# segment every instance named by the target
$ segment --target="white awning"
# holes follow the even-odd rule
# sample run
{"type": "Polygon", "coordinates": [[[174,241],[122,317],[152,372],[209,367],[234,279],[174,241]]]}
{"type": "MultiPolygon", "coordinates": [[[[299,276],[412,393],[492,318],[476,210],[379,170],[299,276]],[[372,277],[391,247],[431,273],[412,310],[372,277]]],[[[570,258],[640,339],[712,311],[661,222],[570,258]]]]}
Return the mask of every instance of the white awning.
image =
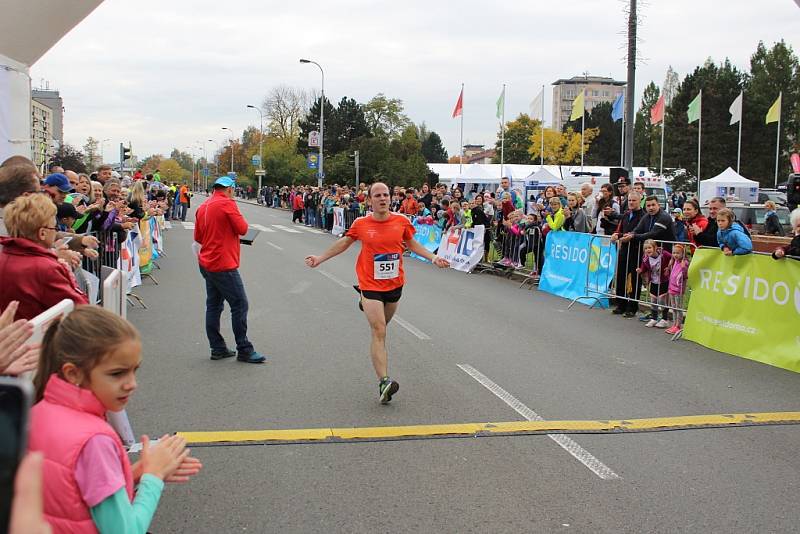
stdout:
{"type": "Polygon", "coordinates": [[[3,0],[0,21],[0,53],[20,63],[31,66],[37,61],[65,35],[102,3],[102,0],[23,0],[3,0]]]}

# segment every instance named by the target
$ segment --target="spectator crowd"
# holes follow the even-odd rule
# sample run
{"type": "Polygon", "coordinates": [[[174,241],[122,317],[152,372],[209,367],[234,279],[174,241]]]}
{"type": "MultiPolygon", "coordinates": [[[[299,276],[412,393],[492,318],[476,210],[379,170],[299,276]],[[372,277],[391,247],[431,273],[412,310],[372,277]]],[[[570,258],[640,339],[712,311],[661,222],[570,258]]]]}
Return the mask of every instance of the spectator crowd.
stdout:
{"type": "Polygon", "coordinates": [[[121,412],[136,387],[135,372],[141,361],[139,334],[130,322],[100,307],[88,284],[87,272],[100,276],[100,266],[117,268],[126,234],[146,218],[163,216],[185,218],[190,196],[188,187],[162,184],[158,172],[148,176],[118,177],[110,166],[101,166],[91,176],[54,166],[44,178],[29,159],[15,155],[0,164],[0,375],[27,380],[33,375],[36,392],[29,425],[28,454],[18,469],[9,527],[11,533],[77,532],[146,533],[166,482],[184,482],[203,467],[190,455],[183,437],[163,436],[155,447],[143,436],[144,449],[138,462],[131,463],[118,433],[106,420],[106,412],[121,412]],[[40,344],[31,341],[35,329],[31,320],[66,298],[77,305],[72,313],[48,323],[40,344]]]}
{"type": "MultiPolygon", "coordinates": [[[[393,186],[391,209],[421,224],[436,225],[444,231],[454,227],[485,226],[485,260],[497,268],[523,272],[537,278],[544,268],[547,237],[554,232],[579,232],[598,235],[615,243],[619,251],[614,284],[615,300],[614,313],[626,317],[636,317],[644,293],[651,309],[638,317],[649,327],[663,328],[672,335],[681,332],[689,263],[696,247],[717,247],[724,255],[742,255],[754,252],[750,230],[737,219],[722,196],[708,201],[708,216],[702,213],[698,200],[679,192],[672,193],[664,207],[656,196],[647,195],[645,183],[621,177],[615,184],[606,183],[597,188],[590,182],[583,183],[578,191],[567,191],[563,185],[550,185],[525,199],[521,189],[512,189],[509,178],[503,178],[495,191],[473,189],[466,192],[456,186],[422,184],[420,188],[393,186]]],[[[356,218],[368,214],[367,184],[357,186],[265,186],[256,197],[260,205],[291,210],[293,223],[319,228],[330,232],[334,224],[334,208],[343,208],[346,229],[356,218]]],[[[800,211],[791,213],[791,224],[795,237],[790,245],[776,249],[773,258],[799,257],[800,211]]],[[[767,205],[765,233],[779,234],[780,223],[775,215],[775,206],[767,205]]]]}

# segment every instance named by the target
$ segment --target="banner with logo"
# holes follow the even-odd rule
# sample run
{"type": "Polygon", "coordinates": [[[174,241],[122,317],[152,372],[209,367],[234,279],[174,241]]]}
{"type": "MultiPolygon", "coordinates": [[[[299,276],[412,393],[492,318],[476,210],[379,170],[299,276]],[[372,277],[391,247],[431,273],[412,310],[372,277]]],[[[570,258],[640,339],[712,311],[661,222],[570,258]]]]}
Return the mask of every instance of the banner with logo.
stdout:
{"type": "MultiPolygon", "coordinates": [[[[617,259],[617,248],[607,239],[602,239],[590,234],[564,231],[548,232],[546,239],[545,261],[539,284],[540,290],[565,298],[572,299],[583,296],[598,297],[601,307],[608,307],[608,298],[600,296],[608,293],[615,271],[617,259]]],[[[582,299],[578,301],[588,306],[598,303],[593,299],[582,299]]]]}
{"type": "Polygon", "coordinates": [[[141,242],[138,232],[132,231],[128,231],[125,240],[122,244],[120,251],[120,256],[118,262],[118,268],[125,273],[127,281],[126,287],[128,291],[133,288],[141,285],[141,274],[139,268],[139,256],[138,252],[141,242]]]}
{"type": "Polygon", "coordinates": [[[463,228],[451,228],[442,235],[438,248],[438,256],[449,261],[451,268],[460,271],[467,272],[471,271],[474,267],[482,258],[484,251],[484,234],[485,230],[483,226],[477,226],[469,229],[463,228]]]}
{"type": "Polygon", "coordinates": [[[333,207],[333,224],[331,233],[336,236],[340,236],[344,234],[345,230],[345,225],[344,208],[338,207],[333,207]]]}
{"type": "Polygon", "coordinates": [[[152,261],[153,257],[153,244],[150,225],[149,218],[144,218],[139,221],[139,227],[140,243],[138,251],[139,257],[139,266],[140,274],[148,274],[152,271],[153,267],[152,261]]]}
{"type": "MultiPolygon", "coordinates": [[[[442,230],[438,225],[424,224],[418,223],[416,219],[411,222],[415,229],[415,234],[414,239],[420,243],[429,251],[433,254],[438,249],[442,236],[442,230]]],[[[431,263],[426,259],[412,252],[410,256],[424,262],[431,263]]]]}
{"type": "Polygon", "coordinates": [[[689,271],[689,282],[692,292],[684,326],[684,337],[712,349],[794,371],[800,373],[800,262],[789,259],[775,261],[769,256],[752,254],[737,256],[725,256],[717,250],[699,249],[692,258],[689,271]]]}

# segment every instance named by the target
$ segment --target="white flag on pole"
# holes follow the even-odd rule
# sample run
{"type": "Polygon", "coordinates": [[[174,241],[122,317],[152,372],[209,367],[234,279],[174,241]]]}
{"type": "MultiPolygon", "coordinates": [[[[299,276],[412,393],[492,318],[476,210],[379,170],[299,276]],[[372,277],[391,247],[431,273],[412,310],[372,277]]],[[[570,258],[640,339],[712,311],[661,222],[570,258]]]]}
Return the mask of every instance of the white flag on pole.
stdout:
{"type": "Polygon", "coordinates": [[[731,105],[729,109],[729,113],[731,114],[730,125],[736,124],[741,121],[742,114],[743,92],[740,93],[731,105]]]}
{"type": "Polygon", "coordinates": [[[544,117],[542,115],[542,106],[544,95],[544,90],[543,88],[530,104],[530,118],[538,120],[543,121],[544,117]]]}

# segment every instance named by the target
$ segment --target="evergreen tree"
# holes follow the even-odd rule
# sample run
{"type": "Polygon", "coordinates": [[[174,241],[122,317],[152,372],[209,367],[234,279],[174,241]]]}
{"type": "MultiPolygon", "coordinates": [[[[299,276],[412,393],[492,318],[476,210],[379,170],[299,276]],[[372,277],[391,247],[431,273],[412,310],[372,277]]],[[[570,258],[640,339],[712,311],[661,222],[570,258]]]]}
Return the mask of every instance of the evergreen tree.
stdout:
{"type": "Polygon", "coordinates": [[[611,117],[612,103],[603,103],[594,106],[585,122],[587,128],[599,128],[599,134],[594,140],[585,156],[585,165],[615,166],[620,162],[621,134],[621,121],[614,122],[611,117]]]}
{"type": "MultiPolygon", "coordinates": [[[[698,121],[688,125],[687,109],[690,103],[702,89],[702,143],[700,173],[701,180],[715,176],[730,166],[735,168],[738,129],[730,124],[729,107],[739,93],[744,78],[743,74],[726,59],[719,67],[710,60],[687,76],[680,85],[670,106],[666,108],[665,157],[665,167],[680,168],[686,169],[688,174],[697,177],[697,165],[698,121]]],[[[696,182],[691,188],[696,188],[696,182]]]]}
{"type": "Polygon", "coordinates": [[[761,41],[751,59],[750,73],[745,82],[743,102],[742,151],[741,174],[749,178],[759,181],[763,187],[774,187],[776,135],[777,124],[764,124],[767,112],[782,90],[781,137],[781,155],[779,162],[778,183],[785,181],[791,168],[788,156],[790,152],[800,152],[800,67],[797,57],[790,46],[780,40],[769,51],[761,41]]]}
{"type": "Polygon", "coordinates": [[[441,138],[435,131],[430,131],[426,136],[422,136],[421,151],[423,156],[428,163],[446,163],[448,159],[448,154],[443,145],[441,138]]]}
{"type": "Polygon", "coordinates": [[[633,166],[654,167],[653,157],[655,153],[655,165],[657,168],[658,162],[658,149],[660,149],[660,126],[655,126],[650,123],[650,111],[660,97],[660,90],[652,81],[645,87],[641,104],[639,109],[636,114],[634,135],[633,152],[633,166]],[[654,139],[658,144],[654,148],[654,139]]]}

